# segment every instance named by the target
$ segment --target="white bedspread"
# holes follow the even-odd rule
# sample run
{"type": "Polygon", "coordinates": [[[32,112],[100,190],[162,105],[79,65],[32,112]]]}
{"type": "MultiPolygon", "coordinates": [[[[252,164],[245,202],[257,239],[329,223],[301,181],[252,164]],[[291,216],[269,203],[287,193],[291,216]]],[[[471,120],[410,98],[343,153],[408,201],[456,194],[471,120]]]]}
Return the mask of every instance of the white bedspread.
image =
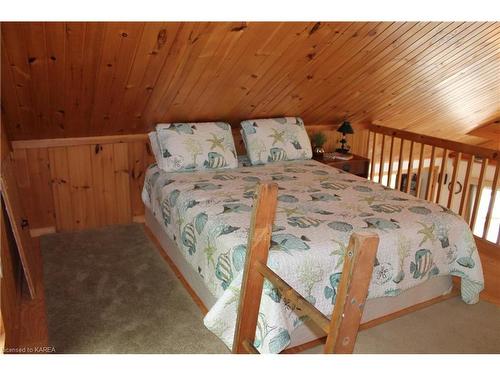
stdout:
{"type": "MultiPolygon", "coordinates": [[[[268,266],[326,315],[331,314],[342,267],[344,252],[352,231],[368,230],[378,234],[380,238],[376,264],[372,278],[368,298],[394,296],[437,275],[455,275],[462,278],[462,299],[467,303],[475,303],[484,284],[481,264],[471,231],[462,218],[443,207],[379,185],[314,161],[274,163],[257,167],[242,167],[230,170],[176,173],[165,173],[152,164],[147,172],[143,195],[144,202],[163,225],[168,235],[177,243],[183,254],[218,300],[204,319],[205,325],[231,348],[232,344],[254,192],[257,182],[271,180],[279,184],[278,205],[268,266]]],[[[255,345],[260,352],[280,352],[290,343],[290,333],[308,317],[298,316],[294,308],[266,281],[262,297],[255,345]]]]}

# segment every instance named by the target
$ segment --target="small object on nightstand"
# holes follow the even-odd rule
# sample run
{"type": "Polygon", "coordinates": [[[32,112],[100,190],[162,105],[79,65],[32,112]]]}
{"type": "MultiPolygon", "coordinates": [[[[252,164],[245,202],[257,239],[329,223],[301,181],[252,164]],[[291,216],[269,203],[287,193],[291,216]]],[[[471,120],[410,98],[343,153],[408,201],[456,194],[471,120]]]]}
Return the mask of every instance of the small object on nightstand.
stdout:
{"type": "Polygon", "coordinates": [[[317,160],[319,160],[323,159],[323,158],[325,151],[323,147],[327,140],[326,136],[323,132],[319,132],[317,133],[316,133],[311,136],[311,140],[313,145],[313,158],[317,160]]]}
{"type": "MultiPolygon", "coordinates": [[[[370,163],[370,159],[354,154],[349,154],[351,155],[350,159],[346,160],[339,159],[334,153],[325,153],[323,160],[317,160],[325,164],[331,166],[364,178],[368,178],[368,172],[370,163]]],[[[341,155],[344,157],[346,155],[341,155]]]]}
{"type": "Polygon", "coordinates": [[[345,153],[334,152],[332,153],[328,153],[328,157],[326,153],[324,157],[329,159],[327,160],[350,160],[354,158],[353,154],[349,153],[343,154],[345,153]]]}

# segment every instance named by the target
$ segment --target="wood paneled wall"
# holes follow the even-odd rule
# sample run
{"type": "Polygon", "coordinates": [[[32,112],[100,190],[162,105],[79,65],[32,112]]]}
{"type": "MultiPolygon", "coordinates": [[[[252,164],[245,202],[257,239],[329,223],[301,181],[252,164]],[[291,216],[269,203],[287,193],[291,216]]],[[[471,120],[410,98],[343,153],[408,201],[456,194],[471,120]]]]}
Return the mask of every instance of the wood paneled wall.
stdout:
{"type": "MultiPolygon", "coordinates": [[[[146,168],[154,161],[146,134],[133,135],[83,138],[21,141],[13,141],[13,154],[16,165],[17,181],[33,235],[56,231],[70,231],[130,222],[141,219],[144,214],[144,207],[141,196],[146,168]]],[[[326,151],[333,151],[338,145],[339,133],[331,125],[312,125],[307,127],[309,135],[321,131],[327,136],[326,151]]],[[[353,152],[364,155],[369,132],[362,127],[355,127],[357,133],[348,136],[353,152]]],[[[233,133],[238,154],[246,154],[239,130],[234,128],[233,133]]]]}
{"type": "Polygon", "coordinates": [[[131,222],[135,216],[141,216],[145,213],[140,196],[146,167],[154,161],[145,137],[141,140],[124,142],[118,140],[99,143],[99,139],[88,140],[91,143],[54,147],[14,148],[14,157],[17,167],[17,182],[23,196],[25,206],[32,231],[70,231],[115,224],[131,222]]]}
{"type": "Polygon", "coordinates": [[[499,118],[500,62],[500,23],[490,22],[120,22],[38,22],[16,23],[4,22],[2,26],[2,104],[8,128],[8,134],[12,140],[145,133],[158,122],[183,121],[226,120],[234,126],[242,119],[288,115],[301,116],[307,124],[339,124],[346,114],[353,123],[368,122],[464,142],[479,143],[485,140],[466,134],[474,128],[499,118]]]}
{"type": "MultiPolygon", "coordinates": [[[[2,198],[0,210],[0,256],[1,260],[0,297],[0,309],[5,331],[5,348],[16,347],[19,338],[20,312],[22,291],[21,286],[21,265],[7,215],[5,206],[2,198]]],[[[1,132],[1,164],[4,165],[9,162],[10,154],[10,147],[2,125],[1,132]]]]}

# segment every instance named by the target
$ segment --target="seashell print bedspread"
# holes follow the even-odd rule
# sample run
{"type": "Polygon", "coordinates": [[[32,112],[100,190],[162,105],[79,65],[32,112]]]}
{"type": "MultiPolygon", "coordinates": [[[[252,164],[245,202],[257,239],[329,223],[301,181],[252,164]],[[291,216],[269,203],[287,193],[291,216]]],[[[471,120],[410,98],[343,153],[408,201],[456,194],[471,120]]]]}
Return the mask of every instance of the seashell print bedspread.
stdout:
{"type": "MultiPolygon", "coordinates": [[[[289,284],[326,315],[331,315],[342,268],[344,253],[351,233],[359,229],[373,231],[379,235],[380,242],[368,298],[394,296],[437,275],[453,275],[461,277],[462,299],[467,303],[476,303],[484,284],[481,264],[471,231],[462,218],[443,207],[385,187],[314,161],[309,160],[272,163],[256,167],[241,167],[230,170],[171,173],[162,172],[154,163],[147,171],[142,198],[193,267],[217,300],[204,319],[204,324],[231,348],[233,339],[254,193],[258,181],[274,181],[279,185],[278,204],[268,265],[289,284]]],[[[278,353],[289,344],[291,334],[307,317],[298,315],[273,287],[266,280],[262,297],[255,343],[256,348],[263,353],[278,353]]]]}

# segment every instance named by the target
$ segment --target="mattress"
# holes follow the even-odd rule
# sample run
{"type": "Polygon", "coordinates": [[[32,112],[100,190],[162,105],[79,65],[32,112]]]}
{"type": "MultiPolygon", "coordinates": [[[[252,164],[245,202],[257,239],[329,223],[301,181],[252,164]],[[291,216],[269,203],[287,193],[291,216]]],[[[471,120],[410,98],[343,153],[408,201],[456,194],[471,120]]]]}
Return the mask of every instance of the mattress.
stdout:
{"type": "MultiPolygon", "coordinates": [[[[370,285],[368,299],[396,296],[433,278],[454,275],[462,278],[462,299],[468,303],[475,303],[484,284],[481,265],[472,235],[467,225],[461,218],[445,208],[387,188],[314,161],[278,162],[256,167],[241,167],[231,170],[182,173],[165,173],[153,165],[147,171],[143,193],[144,202],[170,239],[176,242],[181,254],[216,301],[204,319],[205,325],[231,348],[233,336],[253,199],[257,183],[265,181],[274,181],[279,185],[278,205],[268,266],[326,315],[331,314],[346,246],[352,232],[362,229],[372,231],[380,237],[376,264],[370,285]]],[[[307,317],[300,316],[267,281],[262,296],[255,345],[260,352],[279,352],[292,343],[292,334],[307,322],[307,317]]]]}
{"type": "MultiPolygon", "coordinates": [[[[397,296],[391,297],[380,297],[367,300],[361,321],[361,323],[366,323],[381,317],[391,314],[432,299],[449,294],[453,287],[451,276],[437,276],[413,288],[406,290],[397,296]]],[[[163,249],[176,266],[179,271],[195,293],[200,299],[207,309],[211,309],[218,300],[208,289],[199,275],[187,261],[175,242],[169,237],[163,227],[163,224],[155,217],[150,209],[146,207],[145,214],[145,220],[146,224],[160,243],[163,249]]],[[[306,321],[290,333],[290,343],[287,345],[286,349],[308,343],[324,336],[324,332],[313,323],[306,321]]]]}

